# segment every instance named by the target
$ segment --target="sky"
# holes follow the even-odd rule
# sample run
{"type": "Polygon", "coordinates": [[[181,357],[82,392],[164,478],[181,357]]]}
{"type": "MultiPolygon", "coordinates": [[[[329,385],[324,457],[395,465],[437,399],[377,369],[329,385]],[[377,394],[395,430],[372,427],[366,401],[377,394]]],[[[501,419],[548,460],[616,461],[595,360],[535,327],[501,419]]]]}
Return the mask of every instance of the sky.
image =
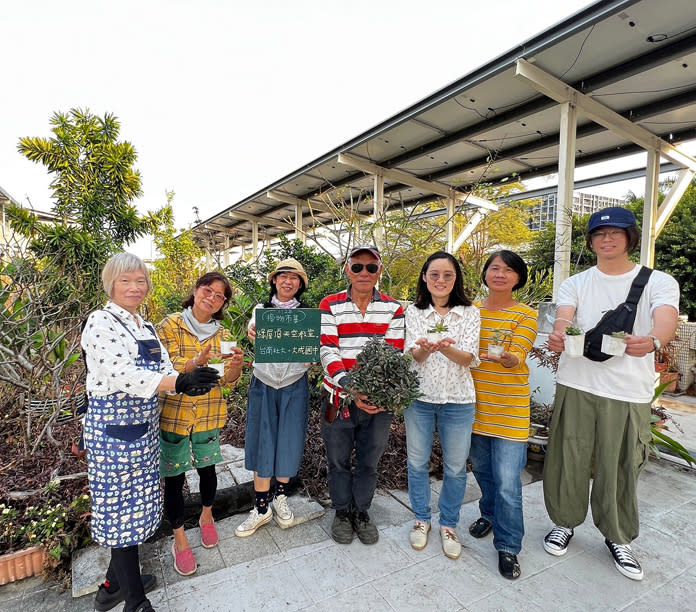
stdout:
{"type": "Polygon", "coordinates": [[[136,203],[140,211],[155,210],[166,202],[165,192],[174,191],[175,226],[188,227],[196,221],[194,206],[204,220],[407,107],[590,4],[587,0],[498,0],[494,3],[453,0],[268,0],[244,3],[239,0],[87,0],[26,0],[1,4],[3,96],[0,105],[0,185],[22,204],[40,210],[51,210],[50,178],[43,166],[28,161],[16,151],[20,136],[49,136],[52,113],[80,106],[98,115],[113,113],[121,121],[121,138],[135,145],[144,194],[136,203]]]}

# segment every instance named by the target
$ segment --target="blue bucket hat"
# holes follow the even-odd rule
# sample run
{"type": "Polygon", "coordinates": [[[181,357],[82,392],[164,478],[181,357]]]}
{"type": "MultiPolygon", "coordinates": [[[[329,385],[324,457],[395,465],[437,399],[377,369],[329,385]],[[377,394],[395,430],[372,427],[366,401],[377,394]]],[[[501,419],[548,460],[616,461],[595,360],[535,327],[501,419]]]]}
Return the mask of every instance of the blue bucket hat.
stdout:
{"type": "Polygon", "coordinates": [[[635,217],[632,211],[622,207],[608,207],[593,213],[590,218],[588,224],[588,233],[592,232],[599,227],[604,226],[610,226],[622,228],[634,227],[637,225],[635,217]]]}

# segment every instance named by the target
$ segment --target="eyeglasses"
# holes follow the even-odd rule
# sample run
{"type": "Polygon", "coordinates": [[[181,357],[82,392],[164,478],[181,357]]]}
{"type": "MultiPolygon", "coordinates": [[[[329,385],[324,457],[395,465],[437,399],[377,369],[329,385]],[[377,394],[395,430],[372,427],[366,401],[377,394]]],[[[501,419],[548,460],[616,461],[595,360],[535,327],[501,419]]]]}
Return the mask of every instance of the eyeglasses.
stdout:
{"type": "Polygon", "coordinates": [[[375,274],[379,269],[379,265],[372,263],[367,264],[357,263],[352,263],[350,268],[353,273],[358,274],[365,268],[369,274],[375,274]]]}
{"type": "Polygon", "coordinates": [[[615,239],[621,236],[625,235],[625,231],[621,229],[612,229],[614,230],[599,231],[593,232],[591,236],[593,240],[596,239],[602,240],[608,237],[612,239],[615,239]]]}
{"type": "Polygon", "coordinates": [[[455,278],[457,274],[451,273],[443,273],[443,274],[436,272],[430,272],[426,274],[427,280],[435,282],[442,278],[446,282],[452,282],[455,278]]]}
{"type": "Polygon", "coordinates": [[[200,289],[206,298],[211,298],[217,301],[226,301],[226,295],[218,293],[214,291],[208,286],[201,286],[200,289]]]}

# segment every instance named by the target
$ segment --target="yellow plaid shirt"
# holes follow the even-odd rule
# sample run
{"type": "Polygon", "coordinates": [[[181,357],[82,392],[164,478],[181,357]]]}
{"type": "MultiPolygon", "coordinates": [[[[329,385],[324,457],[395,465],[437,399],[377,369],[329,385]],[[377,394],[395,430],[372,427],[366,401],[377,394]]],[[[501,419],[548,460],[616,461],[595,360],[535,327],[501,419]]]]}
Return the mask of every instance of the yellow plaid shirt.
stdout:
{"type": "MultiPolygon", "coordinates": [[[[223,427],[226,421],[227,413],[226,401],[223,397],[221,387],[214,388],[206,395],[193,397],[182,394],[170,394],[160,393],[160,405],[161,409],[160,426],[162,430],[181,435],[188,435],[192,432],[201,432],[223,427]]],[[[221,330],[211,337],[202,342],[187,328],[180,312],[168,316],[155,327],[161,341],[166,348],[176,371],[183,372],[187,361],[194,358],[205,346],[212,345],[212,353],[219,353],[221,330]]]]}

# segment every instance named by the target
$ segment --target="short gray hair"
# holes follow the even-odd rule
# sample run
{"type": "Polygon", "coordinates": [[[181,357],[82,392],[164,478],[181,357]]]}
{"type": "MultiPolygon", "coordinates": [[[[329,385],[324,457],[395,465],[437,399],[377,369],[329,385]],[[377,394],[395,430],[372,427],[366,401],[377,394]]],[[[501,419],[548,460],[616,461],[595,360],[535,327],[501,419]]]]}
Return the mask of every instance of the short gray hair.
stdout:
{"type": "Polygon", "coordinates": [[[151,281],[149,273],[143,261],[137,256],[131,253],[121,252],[111,257],[105,265],[102,271],[102,281],[104,289],[108,297],[112,298],[113,285],[116,278],[122,274],[142,270],[145,275],[149,292],[151,288],[151,281]]]}

